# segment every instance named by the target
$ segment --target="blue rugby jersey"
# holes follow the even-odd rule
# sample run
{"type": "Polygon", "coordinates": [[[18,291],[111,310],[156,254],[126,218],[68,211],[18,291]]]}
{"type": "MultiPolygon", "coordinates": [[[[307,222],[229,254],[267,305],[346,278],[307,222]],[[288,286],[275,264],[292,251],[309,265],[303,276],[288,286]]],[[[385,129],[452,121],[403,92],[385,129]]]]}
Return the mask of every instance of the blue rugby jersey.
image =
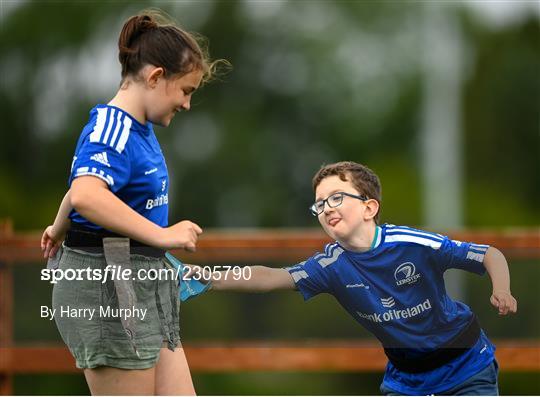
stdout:
{"type": "MultiPolygon", "coordinates": [[[[372,333],[386,348],[411,348],[406,352],[412,357],[428,350],[440,347],[452,340],[469,322],[473,314],[468,306],[461,302],[452,300],[446,293],[443,274],[447,269],[456,268],[482,274],[486,271],[482,263],[488,246],[456,241],[441,235],[407,227],[384,224],[378,228],[379,233],[373,249],[360,253],[345,250],[338,242],[326,245],[324,253],[320,253],[297,265],[287,269],[293,278],[297,288],[306,300],[320,293],[328,293],[334,296],[345,310],[359,323],[372,333]]],[[[383,382],[389,387],[404,394],[418,394],[435,393],[446,390],[460,383],[489,364],[493,359],[494,347],[482,332],[480,340],[473,349],[439,368],[419,374],[411,374],[398,370],[389,361],[383,382]]]]}
{"type": "MultiPolygon", "coordinates": [[[[169,182],[166,164],[151,123],[143,125],[126,112],[116,107],[107,105],[98,105],[90,111],[89,121],[83,129],[77,144],[69,178],[69,186],[76,177],[91,175],[106,182],[110,190],[127,205],[146,218],[162,227],[168,226],[168,194],[169,182]]],[[[85,219],[73,209],[69,216],[72,221],[97,230],[103,229],[85,219]]]]}

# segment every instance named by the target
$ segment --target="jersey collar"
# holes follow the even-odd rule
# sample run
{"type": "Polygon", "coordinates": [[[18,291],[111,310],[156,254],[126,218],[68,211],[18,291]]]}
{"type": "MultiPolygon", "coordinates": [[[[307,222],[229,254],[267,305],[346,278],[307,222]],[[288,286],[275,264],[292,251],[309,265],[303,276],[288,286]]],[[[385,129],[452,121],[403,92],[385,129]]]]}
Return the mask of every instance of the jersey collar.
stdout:
{"type": "Polygon", "coordinates": [[[370,250],[372,250],[376,248],[380,245],[381,242],[382,230],[380,226],[376,226],[374,237],[371,243],[370,250]]]}

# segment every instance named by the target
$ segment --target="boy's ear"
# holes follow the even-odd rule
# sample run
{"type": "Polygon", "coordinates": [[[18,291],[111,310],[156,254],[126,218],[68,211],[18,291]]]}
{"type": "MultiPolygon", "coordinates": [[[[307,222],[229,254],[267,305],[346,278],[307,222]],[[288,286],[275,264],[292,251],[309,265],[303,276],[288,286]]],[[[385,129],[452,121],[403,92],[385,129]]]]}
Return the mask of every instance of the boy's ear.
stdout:
{"type": "Polygon", "coordinates": [[[378,201],[374,199],[370,199],[366,201],[365,200],[366,210],[364,213],[364,217],[366,221],[368,221],[374,219],[377,214],[379,210],[380,206],[378,201]]]}

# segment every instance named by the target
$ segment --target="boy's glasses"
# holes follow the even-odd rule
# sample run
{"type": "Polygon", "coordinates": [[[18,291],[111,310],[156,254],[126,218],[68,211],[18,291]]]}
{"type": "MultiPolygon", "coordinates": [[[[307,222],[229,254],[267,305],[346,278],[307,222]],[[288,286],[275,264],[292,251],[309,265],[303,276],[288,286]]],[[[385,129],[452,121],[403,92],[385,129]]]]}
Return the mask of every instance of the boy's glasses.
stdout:
{"type": "Polygon", "coordinates": [[[325,199],[317,201],[312,205],[310,207],[310,211],[313,216],[317,216],[323,213],[326,203],[331,208],[339,207],[342,204],[344,196],[346,196],[358,199],[362,201],[369,200],[365,195],[356,195],[344,192],[338,192],[331,195],[325,199]]]}

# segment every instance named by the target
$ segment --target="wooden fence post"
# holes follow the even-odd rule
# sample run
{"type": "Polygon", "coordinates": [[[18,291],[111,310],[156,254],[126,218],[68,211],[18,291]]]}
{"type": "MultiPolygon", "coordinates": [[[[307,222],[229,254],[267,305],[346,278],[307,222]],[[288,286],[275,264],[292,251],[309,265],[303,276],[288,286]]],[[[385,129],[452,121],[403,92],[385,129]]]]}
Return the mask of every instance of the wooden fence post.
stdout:
{"type": "MultiPolygon", "coordinates": [[[[0,348],[11,347],[13,343],[13,277],[11,265],[6,261],[0,261],[0,348]]],[[[9,395],[13,394],[13,381],[12,374],[8,368],[5,372],[0,373],[0,395],[9,395]]],[[[0,220],[0,244],[7,238],[13,236],[13,226],[11,220],[7,219],[5,220],[0,220]]],[[[2,365],[8,363],[11,359],[10,354],[2,354],[0,357],[0,367],[9,368],[9,365],[2,365]]]]}

